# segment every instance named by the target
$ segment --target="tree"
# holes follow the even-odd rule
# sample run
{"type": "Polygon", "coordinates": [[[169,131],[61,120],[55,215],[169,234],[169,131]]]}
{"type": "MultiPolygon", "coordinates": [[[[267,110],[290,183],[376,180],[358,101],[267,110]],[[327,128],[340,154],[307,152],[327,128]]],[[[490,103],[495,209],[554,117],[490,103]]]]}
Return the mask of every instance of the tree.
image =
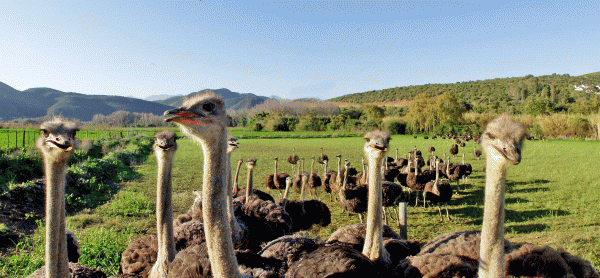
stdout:
{"type": "Polygon", "coordinates": [[[370,105],[364,105],[363,107],[363,111],[367,114],[367,118],[370,120],[375,119],[380,119],[384,117],[385,115],[385,110],[382,108],[376,105],[368,104],[370,105]]]}

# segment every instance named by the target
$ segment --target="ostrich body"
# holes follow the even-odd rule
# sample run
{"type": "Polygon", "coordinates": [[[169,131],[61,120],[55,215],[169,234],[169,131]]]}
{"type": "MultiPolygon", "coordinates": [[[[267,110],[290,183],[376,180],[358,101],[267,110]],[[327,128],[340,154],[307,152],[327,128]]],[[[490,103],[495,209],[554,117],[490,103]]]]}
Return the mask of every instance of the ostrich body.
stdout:
{"type": "Polygon", "coordinates": [[[345,163],[344,179],[343,177],[342,187],[339,192],[339,200],[340,204],[344,211],[353,212],[358,214],[361,223],[363,222],[362,215],[367,209],[367,200],[368,188],[363,184],[349,184],[349,167],[350,163],[346,158],[345,163]]]}
{"type": "Polygon", "coordinates": [[[308,177],[308,186],[311,197],[317,197],[317,194],[316,189],[322,185],[322,183],[321,179],[316,172],[315,174],[314,171],[314,167],[315,159],[313,156],[311,164],[311,169],[310,173],[308,177]]]}
{"type": "Polygon", "coordinates": [[[238,197],[238,193],[240,189],[239,186],[238,180],[239,176],[240,168],[243,163],[243,159],[239,158],[237,162],[236,175],[235,173],[234,181],[233,185],[232,198],[238,197]]]}
{"type": "MultiPolygon", "coordinates": [[[[439,161],[436,161],[435,164],[436,173],[436,177],[435,181],[431,181],[427,183],[425,187],[423,192],[425,200],[429,200],[432,204],[437,204],[440,217],[440,223],[443,222],[441,211],[440,203],[444,203],[446,207],[446,216],[449,221],[450,218],[447,206],[447,202],[451,200],[453,193],[452,189],[448,181],[439,181],[439,161]]],[[[424,206],[426,204],[424,201],[424,206]]]]}
{"type": "MultiPolygon", "coordinates": [[[[182,107],[176,109],[165,111],[165,115],[170,117],[165,120],[168,122],[172,121],[178,124],[181,130],[201,145],[203,150],[205,159],[202,196],[204,225],[208,252],[212,270],[215,277],[241,277],[234,251],[231,236],[231,230],[229,218],[227,212],[228,197],[226,172],[227,154],[227,117],[225,111],[225,105],[221,97],[213,93],[195,96],[185,101],[182,107]]],[[[175,273],[169,272],[170,277],[175,273]]]]}
{"type": "Polygon", "coordinates": [[[298,200],[288,200],[289,189],[291,186],[292,180],[290,176],[286,181],[286,190],[282,199],[278,200],[276,204],[280,205],[290,216],[292,220],[291,228],[291,232],[295,232],[303,230],[307,230],[311,228],[314,223],[324,227],[328,226],[331,222],[331,212],[325,203],[317,200],[310,200],[306,201],[298,200]]]}
{"type": "Polygon", "coordinates": [[[266,179],[265,185],[268,189],[272,190],[274,189],[281,190],[285,188],[285,181],[286,179],[289,175],[285,173],[277,173],[278,158],[276,156],[274,159],[275,164],[274,169],[274,174],[267,176],[267,181],[266,179]]]}
{"type": "Polygon", "coordinates": [[[478,160],[479,160],[482,153],[481,150],[479,150],[475,148],[474,147],[473,154],[477,159],[478,160]]]}
{"type": "Polygon", "coordinates": [[[298,164],[299,158],[295,153],[295,148],[293,148],[293,151],[291,156],[289,156],[287,160],[288,162],[292,167],[292,174],[294,171],[294,165],[298,164]]]}
{"type": "Polygon", "coordinates": [[[166,277],[168,271],[167,266],[174,258],[176,253],[173,234],[172,199],[172,181],[171,174],[174,155],[177,149],[177,145],[176,141],[177,137],[175,133],[170,131],[164,131],[154,135],[155,141],[153,147],[158,163],[156,216],[157,220],[158,251],[156,262],[152,268],[148,277],[153,278],[166,277]]]}
{"type": "Polygon", "coordinates": [[[419,196],[419,192],[422,192],[425,187],[426,183],[432,180],[433,178],[429,175],[419,174],[418,171],[419,167],[415,167],[413,172],[409,172],[406,177],[406,185],[413,191],[417,192],[415,206],[418,206],[419,196]]]}
{"type": "Polygon", "coordinates": [[[450,154],[452,154],[453,156],[457,156],[456,155],[458,152],[458,146],[457,144],[453,144],[451,148],[450,149],[450,154]]]}
{"type": "Polygon", "coordinates": [[[36,142],[36,146],[42,156],[44,167],[46,190],[45,221],[46,225],[45,242],[45,266],[32,273],[29,277],[61,278],[68,277],[107,277],[103,272],[75,263],[69,263],[68,258],[66,228],[65,193],[66,169],[68,160],[77,144],[75,136],[78,129],[77,125],[59,118],[55,118],[51,121],[44,122],[40,126],[41,135],[36,142]]]}

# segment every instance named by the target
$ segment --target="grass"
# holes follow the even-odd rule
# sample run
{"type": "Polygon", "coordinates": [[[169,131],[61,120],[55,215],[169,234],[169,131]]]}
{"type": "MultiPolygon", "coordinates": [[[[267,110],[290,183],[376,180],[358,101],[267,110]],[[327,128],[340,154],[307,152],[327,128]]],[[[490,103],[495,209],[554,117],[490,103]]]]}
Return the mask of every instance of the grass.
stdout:
{"type": "MultiPolygon", "coordinates": [[[[596,158],[600,143],[595,141],[562,140],[526,141],[521,164],[509,168],[507,176],[506,211],[506,237],[512,241],[523,241],[560,248],[591,261],[596,268],[600,268],[600,219],[597,214],[600,198],[596,158]]],[[[155,233],[156,159],[151,153],[146,163],[136,168],[140,177],[122,184],[122,188],[111,201],[93,210],[85,210],[67,218],[68,228],[74,230],[83,246],[82,263],[102,268],[109,276],[117,273],[121,253],[132,239],[147,234],[155,233]]],[[[238,158],[256,157],[257,163],[254,172],[254,186],[265,191],[264,181],[273,171],[273,157],[279,156],[279,172],[290,173],[290,166],[286,161],[294,146],[298,155],[306,159],[306,171],[310,171],[310,158],[320,156],[320,146],[331,159],[329,169],[337,168],[336,153],[351,161],[353,167],[359,168],[364,140],[358,137],[342,137],[338,138],[239,139],[240,148],[232,154],[232,165],[234,174],[238,158]]],[[[438,223],[437,207],[408,207],[408,237],[415,240],[426,241],[444,232],[481,228],[483,211],[484,159],[476,160],[471,153],[475,145],[472,141],[459,151],[459,155],[464,152],[466,161],[472,164],[474,172],[463,187],[460,195],[455,195],[449,206],[452,222],[438,223]]],[[[203,160],[201,148],[187,139],[181,139],[174,163],[173,176],[173,196],[175,215],[185,212],[192,203],[194,197],[191,191],[201,189],[203,160]]],[[[43,257],[43,248],[39,250],[39,232],[18,246],[18,253],[25,257],[0,257],[0,277],[21,277],[30,273],[44,262],[33,258],[43,257]],[[29,259],[36,262],[25,271],[15,271],[24,266],[18,263],[29,259]]],[[[435,146],[438,156],[448,152],[453,142],[449,140],[428,140],[398,135],[393,137],[388,155],[393,157],[397,147],[401,156],[415,146],[426,156],[429,146],[435,146]]],[[[358,216],[343,213],[336,202],[330,202],[327,194],[320,189],[318,198],[327,203],[332,213],[332,224],[325,228],[312,227],[311,233],[325,239],[340,226],[358,223],[358,216]]],[[[241,186],[245,186],[246,168],[242,165],[239,180],[241,186]]],[[[270,192],[275,198],[279,198],[279,192],[270,192]]],[[[297,198],[298,194],[291,192],[291,198],[297,198]]],[[[451,162],[459,162],[460,158],[453,158],[451,162]]],[[[321,169],[319,164],[315,163],[315,170],[321,169]]],[[[398,230],[393,220],[390,225],[398,230]]]]}

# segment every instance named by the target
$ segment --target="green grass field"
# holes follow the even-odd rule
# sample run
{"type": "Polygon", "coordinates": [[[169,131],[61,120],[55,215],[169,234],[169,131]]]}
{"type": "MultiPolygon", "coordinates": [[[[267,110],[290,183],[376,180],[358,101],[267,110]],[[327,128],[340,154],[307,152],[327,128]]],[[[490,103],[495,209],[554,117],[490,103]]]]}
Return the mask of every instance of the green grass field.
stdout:
{"type": "MultiPolygon", "coordinates": [[[[506,237],[513,241],[523,241],[560,248],[591,261],[596,268],[600,268],[600,219],[597,215],[600,200],[598,167],[596,162],[600,141],[547,140],[543,141],[527,141],[524,146],[522,162],[518,165],[510,167],[507,175],[506,214],[506,237]]],[[[73,229],[80,239],[83,256],[79,261],[86,265],[100,267],[110,275],[117,273],[121,253],[131,239],[149,233],[155,233],[156,159],[152,154],[145,164],[137,167],[141,177],[123,184],[122,189],[112,201],[94,210],[85,211],[68,217],[68,228],[73,229]]],[[[239,139],[240,148],[232,154],[232,165],[234,174],[237,158],[255,157],[258,161],[254,173],[254,187],[265,191],[264,182],[267,175],[273,173],[273,157],[279,156],[279,172],[290,173],[291,168],[286,159],[294,146],[298,155],[306,159],[306,171],[310,171],[310,158],[320,156],[320,146],[331,159],[330,168],[335,170],[337,161],[335,155],[340,154],[351,161],[352,166],[359,168],[364,140],[359,137],[344,138],[278,139],[239,139]]],[[[460,195],[455,195],[449,206],[452,222],[438,223],[437,207],[408,207],[408,237],[415,240],[426,241],[444,232],[469,229],[480,229],[483,215],[484,159],[476,160],[473,156],[474,142],[470,141],[451,162],[459,162],[462,153],[466,153],[466,160],[473,165],[473,172],[460,195]]],[[[181,139],[174,163],[173,179],[175,215],[185,212],[193,201],[192,191],[202,189],[202,159],[201,147],[187,139],[181,139]]],[[[36,246],[44,241],[39,228],[28,244],[20,244],[21,255],[1,258],[0,263],[0,277],[19,277],[28,275],[43,263],[43,250],[36,246]],[[23,261],[32,262],[24,267],[23,261]]],[[[401,156],[416,146],[426,157],[429,146],[435,146],[438,156],[448,152],[454,141],[438,139],[425,141],[421,135],[417,140],[410,136],[393,136],[388,155],[393,157],[397,147],[401,156]]],[[[325,228],[313,228],[310,232],[325,239],[340,226],[358,223],[358,216],[342,213],[338,203],[329,201],[329,196],[320,189],[318,198],[327,203],[332,213],[332,224],[325,228]]],[[[240,185],[245,187],[246,170],[243,164],[240,173],[240,185]]],[[[279,198],[279,192],[270,192],[275,198],[279,198]]],[[[298,194],[291,192],[291,198],[297,198],[298,194]]],[[[315,170],[322,168],[315,162],[315,170]]],[[[390,225],[398,230],[393,220],[390,225]]]]}

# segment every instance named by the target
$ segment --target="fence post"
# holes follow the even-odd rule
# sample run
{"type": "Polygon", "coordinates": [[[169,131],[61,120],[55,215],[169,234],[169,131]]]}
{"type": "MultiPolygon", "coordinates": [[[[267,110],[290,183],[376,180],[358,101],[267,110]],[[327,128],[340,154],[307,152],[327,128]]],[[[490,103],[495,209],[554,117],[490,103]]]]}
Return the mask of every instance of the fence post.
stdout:
{"type": "Polygon", "coordinates": [[[19,147],[17,146],[18,144],[18,132],[19,131],[15,130],[15,148],[19,147]]]}
{"type": "Polygon", "coordinates": [[[25,147],[25,142],[26,130],[24,130],[23,133],[22,146],[25,147]]]}
{"type": "Polygon", "coordinates": [[[400,233],[401,239],[407,240],[407,202],[400,202],[398,208],[399,206],[398,215],[398,225],[400,229],[400,233]]]}

